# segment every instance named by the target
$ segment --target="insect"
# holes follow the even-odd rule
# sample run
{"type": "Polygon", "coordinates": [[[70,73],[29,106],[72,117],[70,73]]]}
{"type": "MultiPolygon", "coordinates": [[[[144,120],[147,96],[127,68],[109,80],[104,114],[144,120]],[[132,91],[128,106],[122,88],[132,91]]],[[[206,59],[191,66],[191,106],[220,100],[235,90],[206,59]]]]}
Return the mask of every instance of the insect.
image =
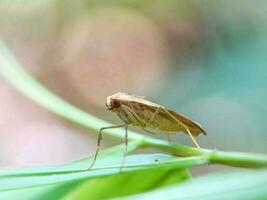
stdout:
{"type": "Polygon", "coordinates": [[[105,127],[101,128],[99,132],[97,145],[97,149],[95,154],[94,159],[89,169],[91,169],[95,162],[98,154],[102,137],[102,131],[106,129],[118,128],[125,127],[125,147],[124,160],[127,152],[128,138],[128,128],[130,125],[142,128],[145,131],[151,133],[148,129],[156,130],[167,134],[168,138],[171,133],[183,132],[189,135],[194,145],[198,148],[200,147],[194,137],[202,134],[206,135],[206,133],[203,129],[200,124],[184,116],[155,103],[149,101],[140,96],[120,92],[113,95],[107,97],[106,108],[111,111],[116,113],[118,116],[124,123],[120,125],[105,127]]]}

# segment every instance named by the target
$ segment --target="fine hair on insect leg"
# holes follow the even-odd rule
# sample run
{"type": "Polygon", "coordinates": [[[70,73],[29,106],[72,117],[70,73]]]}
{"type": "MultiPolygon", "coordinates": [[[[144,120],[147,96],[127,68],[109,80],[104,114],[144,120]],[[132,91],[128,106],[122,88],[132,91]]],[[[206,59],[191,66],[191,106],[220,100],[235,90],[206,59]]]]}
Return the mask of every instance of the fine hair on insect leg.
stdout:
{"type": "Polygon", "coordinates": [[[89,168],[88,168],[84,171],[88,171],[91,170],[95,163],[97,158],[100,147],[101,142],[102,138],[102,131],[108,129],[119,128],[129,126],[126,124],[122,124],[124,125],[118,125],[114,126],[104,127],[100,128],[98,135],[97,144],[97,148],[95,153],[94,156],[93,160],[89,168]]]}

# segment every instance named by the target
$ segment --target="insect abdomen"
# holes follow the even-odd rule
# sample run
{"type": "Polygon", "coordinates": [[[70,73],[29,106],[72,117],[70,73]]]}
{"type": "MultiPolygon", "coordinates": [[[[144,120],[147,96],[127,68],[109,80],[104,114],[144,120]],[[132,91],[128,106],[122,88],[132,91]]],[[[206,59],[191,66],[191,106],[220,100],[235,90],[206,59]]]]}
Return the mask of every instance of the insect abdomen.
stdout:
{"type": "Polygon", "coordinates": [[[157,115],[152,122],[148,124],[148,127],[151,128],[156,129],[160,131],[169,132],[177,132],[181,131],[187,134],[188,134],[187,129],[193,134],[191,135],[197,136],[202,133],[205,134],[207,134],[205,132],[200,125],[189,119],[173,111],[170,111],[169,109],[169,111],[173,117],[165,113],[159,112],[161,113],[157,115]]]}
{"type": "Polygon", "coordinates": [[[161,131],[168,132],[178,132],[182,130],[182,129],[178,124],[177,122],[174,122],[165,118],[160,115],[157,115],[153,121],[147,124],[147,127],[161,131]]]}

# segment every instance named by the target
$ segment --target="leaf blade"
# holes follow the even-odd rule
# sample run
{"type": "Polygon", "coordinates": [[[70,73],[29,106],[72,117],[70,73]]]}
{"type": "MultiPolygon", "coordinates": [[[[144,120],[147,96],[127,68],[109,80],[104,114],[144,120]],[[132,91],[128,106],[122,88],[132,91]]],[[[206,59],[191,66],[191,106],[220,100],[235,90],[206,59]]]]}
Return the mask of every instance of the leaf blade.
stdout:
{"type": "Polygon", "coordinates": [[[158,200],[162,199],[162,197],[167,200],[195,200],[204,199],[211,200],[216,199],[220,200],[229,199],[267,199],[267,192],[266,188],[267,180],[267,170],[263,170],[253,171],[247,170],[249,171],[243,171],[227,173],[217,173],[200,177],[178,185],[174,185],[170,187],[132,196],[133,197],[128,196],[127,198],[118,198],[115,200],[145,200],[149,199],[158,200]],[[169,195],[167,194],[175,194],[175,196],[169,195]]]}

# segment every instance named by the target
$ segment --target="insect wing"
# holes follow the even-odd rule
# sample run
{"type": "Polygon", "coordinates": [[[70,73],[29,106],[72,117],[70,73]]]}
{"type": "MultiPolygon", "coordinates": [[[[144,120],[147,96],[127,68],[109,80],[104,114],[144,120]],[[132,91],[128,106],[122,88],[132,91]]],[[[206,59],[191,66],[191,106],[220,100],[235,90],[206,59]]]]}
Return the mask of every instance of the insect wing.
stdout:
{"type": "Polygon", "coordinates": [[[186,117],[173,111],[168,109],[169,114],[163,111],[159,114],[162,115],[170,120],[175,120],[171,117],[173,116],[180,122],[184,124],[191,132],[194,136],[197,136],[202,133],[206,135],[206,133],[201,126],[201,125],[186,117]],[[169,115],[171,114],[172,116],[169,115]]]}

